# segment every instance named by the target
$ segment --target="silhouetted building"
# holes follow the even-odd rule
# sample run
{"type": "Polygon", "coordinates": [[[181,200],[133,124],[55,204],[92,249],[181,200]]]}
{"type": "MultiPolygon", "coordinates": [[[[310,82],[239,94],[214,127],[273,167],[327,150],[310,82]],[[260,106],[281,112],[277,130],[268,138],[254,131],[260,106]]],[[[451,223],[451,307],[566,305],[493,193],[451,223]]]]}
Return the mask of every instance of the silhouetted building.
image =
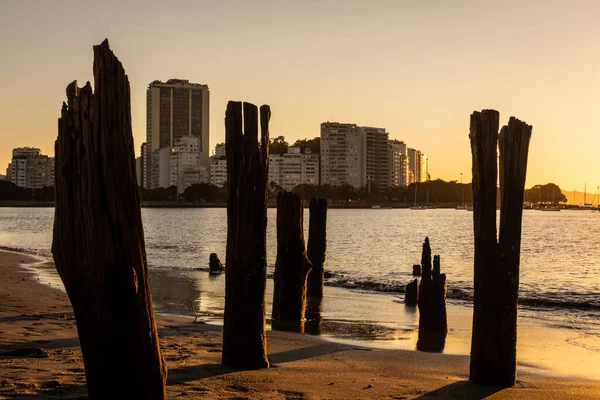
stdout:
{"type": "Polygon", "coordinates": [[[320,146],[321,166],[321,175],[320,184],[336,186],[348,184],[358,188],[366,185],[366,151],[364,131],[355,124],[331,122],[326,122],[321,124],[321,142],[320,146]]]}
{"type": "Polygon", "coordinates": [[[429,162],[427,156],[420,151],[415,149],[409,148],[407,152],[408,161],[407,176],[407,184],[418,182],[425,182],[429,180],[429,162]]]}
{"type": "Polygon", "coordinates": [[[170,177],[169,186],[176,186],[179,194],[183,193],[186,188],[194,184],[205,183],[209,183],[210,179],[210,169],[208,165],[201,165],[199,148],[200,144],[200,139],[194,136],[183,136],[175,140],[175,146],[171,149],[170,160],[170,177]]]}
{"type": "Polygon", "coordinates": [[[147,180],[148,174],[148,158],[147,143],[145,142],[141,144],[140,161],[140,171],[138,180],[138,184],[140,187],[147,188],[148,186],[147,180]]]}
{"type": "Polygon", "coordinates": [[[219,187],[223,187],[227,181],[227,161],[224,157],[220,159],[213,159],[210,166],[210,183],[215,186],[219,187]]]}
{"type": "Polygon", "coordinates": [[[390,184],[392,187],[396,186],[403,187],[407,187],[407,146],[403,141],[393,140],[389,140],[390,148],[390,174],[391,172],[390,184]]]}
{"type": "Polygon", "coordinates": [[[301,184],[318,185],[319,181],[319,155],[314,153],[309,149],[305,149],[305,154],[301,153],[300,147],[288,147],[286,154],[271,154],[269,158],[269,181],[277,184],[286,190],[290,191],[296,186],[301,184]]]}
{"type": "Polygon", "coordinates": [[[333,122],[321,123],[321,184],[338,185],[348,184],[358,188],[368,186],[374,186],[381,190],[390,186],[390,162],[389,157],[388,134],[384,128],[362,127],[356,125],[333,122]]]}
{"type": "Polygon", "coordinates": [[[226,150],[225,143],[220,143],[215,146],[215,150],[214,157],[218,159],[221,159],[226,158],[226,150]]]}
{"type": "Polygon", "coordinates": [[[371,188],[375,188],[379,190],[384,190],[390,187],[390,165],[388,139],[389,135],[384,128],[362,127],[365,133],[366,145],[366,171],[367,185],[371,188]]]}
{"type": "Polygon", "coordinates": [[[42,155],[40,149],[27,147],[13,149],[11,162],[8,166],[7,171],[7,179],[16,185],[25,188],[36,189],[54,185],[54,158],[46,155],[42,155]]]}
{"type": "Polygon", "coordinates": [[[176,140],[184,136],[193,136],[199,139],[198,151],[200,165],[209,166],[209,89],[207,85],[191,83],[187,80],[171,79],[166,82],[154,81],[147,88],[147,166],[146,185],[150,188],[164,187],[161,183],[161,171],[159,165],[165,165],[160,163],[160,151],[165,148],[173,148],[176,140]]]}

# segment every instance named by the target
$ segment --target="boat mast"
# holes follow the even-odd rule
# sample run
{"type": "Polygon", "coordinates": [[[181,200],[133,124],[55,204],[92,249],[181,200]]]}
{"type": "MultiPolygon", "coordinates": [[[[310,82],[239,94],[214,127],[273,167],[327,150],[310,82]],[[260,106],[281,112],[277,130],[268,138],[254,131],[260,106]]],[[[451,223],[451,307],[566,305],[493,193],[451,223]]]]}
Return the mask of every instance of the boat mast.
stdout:
{"type": "Polygon", "coordinates": [[[414,203],[415,208],[417,205],[417,193],[418,183],[419,182],[415,181],[415,188],[414,203]]]}

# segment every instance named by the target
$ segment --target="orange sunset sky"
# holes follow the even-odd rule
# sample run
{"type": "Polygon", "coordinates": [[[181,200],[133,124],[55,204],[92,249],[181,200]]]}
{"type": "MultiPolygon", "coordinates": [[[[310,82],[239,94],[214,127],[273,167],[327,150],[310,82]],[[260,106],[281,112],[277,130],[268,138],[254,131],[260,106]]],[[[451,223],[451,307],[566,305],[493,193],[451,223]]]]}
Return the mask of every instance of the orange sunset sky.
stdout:
{"type": "Polygon", "coordinates": [[[284,135],[288,141],[318,136],[321,121],[339,121],[386,128],[391,137],[403,140],[430,156],[430,176],[447,180],[470,180],[471,157],[468,136],[470,112],[490,107],[500,111],[503,125],[512,114],[533,125],[527,185],[551,181],[568,190],[588,184],[588,191],[600,184],[598,153],[600,146],[600,1],[163,1],[7,1],[0,2],[0,111],[0,171],[3,175],[13,147],[33,146],[52,156],[57,130],[57,120],[68,82],[77,79],[81,85],[92,78],[92,46],[107,38],[126,69],[131,81],[133,130],[137,149],[145,139],[145,89],[153,79],[180,78],[209,85],[211,92],[211,147],[224,140],[223,118],[227,101],[232,99],[272,105],[271,137],[284,135]]]}

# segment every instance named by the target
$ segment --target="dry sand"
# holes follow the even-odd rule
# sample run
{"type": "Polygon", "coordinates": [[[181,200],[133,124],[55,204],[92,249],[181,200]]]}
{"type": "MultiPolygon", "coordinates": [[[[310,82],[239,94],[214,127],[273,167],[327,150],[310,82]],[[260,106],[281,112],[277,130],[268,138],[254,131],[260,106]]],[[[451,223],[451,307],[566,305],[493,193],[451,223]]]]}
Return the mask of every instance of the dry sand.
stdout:
{"type": "MultiPolygon", "coordinates": [[[[189,318],[158,315],[158,322],[162,350],[169,369],[167,398],[214,399],[400,399],[424,398],[477,399],[481,398],[504,399],[586,399],[600,398],[600,382],[558,378],[525,372],[519,374],[517,387],[506,389],[474,385],[467,382],[469,357],[398,350],[379,350],[353,346],[326,341],[318,337],[280,332],[269,332],[268,341],[270,358],[274,367],[267,370],[241,371],[225,368],[220,365],[221,327],[193,322],[189,318]]],[[[61,291],[39,283],[34,276],[18,265],[37,261],[32,257],[0,250],[0,354],[0,398],[86,398],[85,375],[73,316],[67,296],[61,291]]]]}

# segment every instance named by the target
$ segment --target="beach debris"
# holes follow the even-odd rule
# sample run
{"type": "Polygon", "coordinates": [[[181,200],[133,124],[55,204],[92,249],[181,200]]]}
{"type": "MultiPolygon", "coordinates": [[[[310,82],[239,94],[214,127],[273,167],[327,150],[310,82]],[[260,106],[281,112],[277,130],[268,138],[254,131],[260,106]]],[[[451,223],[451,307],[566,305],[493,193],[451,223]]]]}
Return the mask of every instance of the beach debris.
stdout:
{"type": "Polygon", "coordinates": [[[303,198],[295,193],[283,191],[277,195],[277,254],[274,275],[274,289],[272,315],[272,325],[273,329],[303,332],[306,304],[306,289],[307,277],[312,266],[306,254],[303,230],[303,198]]]}
{"type": "Polygon", "coordinates": [[[421,280],[418,292],[419,326],[419,333],[417,345],[418,350],[434,352],[440,352],[444,349],[447,330],[446,289],[446,278],[445,274],[440,274],[440,255],[434,256],[434,266],[432,271],[431,266],[431,250],[429,240],[426,236],[423,246],[422,265],[427,266],[423,271],[423,276],[421,280]]]}
{"type": "Polygon", "coordinates": [[[419,280],[415,279],[413,281],[406,286],[404,303],[409,306],[416,306],[418,301],[418,281],[419,280]]]}
{"type": "Polygon", "coordinates": [[[225,287],[225,298],[222,363],[231,367],[255,369],[269,367],[267,352],[265,312],[267,195],[269,144],[269,122],[271,114],[270,107],[264,104],[260,109],[260,141],[259,143],[258,109],[255,104],[229,101],[226,109],[225,124],[227,171],[227,235],[225,287]]]}
{"type": "Polygon", "coordinates": [[[414,264],[412,267],[412,275],[415,276],[421,276],[421,265],[417,264],[414,264]]]}
{"type": "Polygon", "coordinates": [[[37,358],[48,358],[49,356],[48,352],[45,349],[36,347],[24,347],[18,349],[1,352],[0,356],[4,357],[8,357],[37,358]]]}
{"type": "Polygon", "coordinates": [[[73,306],[85,367],[89,398],[102,399],[114,397],[115,393],[124,398],[164,399],[167,370],[160,350],[148,274],[138,188],[136,179],[131,117],[130,85],[122,65],[110,48],[106,40],[93,48],[94,58],[93,67],[94,89],[89,82],[80,89],[76,80],[66,87],[67,102],[63,103],[58,125],[58,136],[55,146],[55,212],[52,251],[56,267],[73,306]]]}
{"type": "Polygon", "coordinates": [[[218,257],[219,256],[215,253],[211,253],[209,256],[209,273],[212,274],[221,274],[224,270],[225,269],[218,257]]]}
{"type": "Polygon", "coordinates": [[[533,127],[511,116],[507,124],[499,131],[499,112],[495,110],[484,110],[472,113],[470,121],[470,139],[472,155],[472,183],[474,210],[474,309],[471,348],[470,379],[475,383],[514,386],[516,375],[517,313],[521,235],[523,204],[529,145],[533,127]],[[497,180],[500,184],[500,226],[499,239],[496,225],[497,211],[497,180]],[[497,172],[499,158],[499,178],[497,172]]]}
{"type": "Polygon", "coordinates": [[[308,275],[307,282],[307,297],[323,297],[324,273],[324,266],[326,255],[326,232],[327,210],[327,200],[319,198],[311,198],[309,205],[309,236],[307,248],[307,256],[313,266],[308,275]]]}

